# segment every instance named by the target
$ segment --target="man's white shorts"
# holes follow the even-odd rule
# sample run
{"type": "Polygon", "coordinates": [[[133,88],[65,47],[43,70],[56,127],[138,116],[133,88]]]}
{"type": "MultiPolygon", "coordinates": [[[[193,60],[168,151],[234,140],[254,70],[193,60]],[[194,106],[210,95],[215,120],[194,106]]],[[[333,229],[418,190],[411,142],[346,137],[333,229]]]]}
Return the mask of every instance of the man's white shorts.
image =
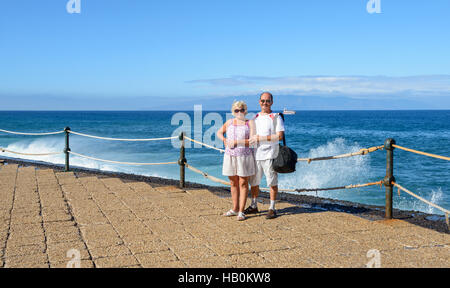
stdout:
{"type": "Polygon", "coordinates": [[[256,160],[256,174],[252,176],[249,178],[249,182],[251,186],[259,186],[262,178],[263,172],[266,177],[266,180],[268,187],[277,186],[278,184],[278,176],[277,172],[274,171],[272,167],[273,159],[269,159],[265,160],[256,160]]]}

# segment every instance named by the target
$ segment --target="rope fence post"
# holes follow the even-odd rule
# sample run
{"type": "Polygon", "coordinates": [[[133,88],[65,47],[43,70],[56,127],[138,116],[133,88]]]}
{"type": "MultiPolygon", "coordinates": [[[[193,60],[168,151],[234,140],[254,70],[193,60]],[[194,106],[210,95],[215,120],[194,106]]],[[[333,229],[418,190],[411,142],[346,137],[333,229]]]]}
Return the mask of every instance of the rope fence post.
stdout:
{"type": "Polygon", "coordinates": [[[65,155],[65,172],[66,172],[70,171],[69,162],[69,152],[71,151],[69,147],[69,135],[70,127],[65,127],[64,132],[65,130],[65,147],[64,151],[65,155]]]}
{"type": "Polygon", "coordinates": [[[185,157],[185,145],[184,132],[181,132],[179,138],[180,142],[181,140],[180,153],[180,157],[178,161],[178,163],[180,166],[180,188],[185,188],[185,164],[187,161],[185,157]]]}
{"type": "Polygon", "coordinates": [[[393,167],[394,169],[393,162],[394,154],[393,152],[395,148],[392,146],[396,144],[395,139],[387,138],[384,144],[384,148],[386,151],[386,175],[384,179],[384,183],[386,194],[385,215],[385,219],[393,219],[393,182],[395,182],[395,179],[393,175],[393,167]]]}

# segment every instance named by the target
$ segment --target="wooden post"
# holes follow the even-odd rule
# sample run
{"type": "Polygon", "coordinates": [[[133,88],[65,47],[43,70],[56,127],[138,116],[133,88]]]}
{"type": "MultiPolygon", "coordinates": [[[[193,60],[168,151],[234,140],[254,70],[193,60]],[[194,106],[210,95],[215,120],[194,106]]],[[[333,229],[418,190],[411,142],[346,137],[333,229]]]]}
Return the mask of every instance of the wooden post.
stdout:
{"type": "Polygon", "coordinates": [[[69,147],[69,135],[70,127],[67,127],[64,129],[65,133],[65,147],[64,151],[65,155],[65,172],[66,172],[70,171],[69,160],[69,151],[71,151],[69,147]]]}
{"type": "Polygon", "coordinates": [[[181,141],[180,152],[180,157],[178,161],[178,163],[180,166],[180,188],[185,188],[185,164],[187,161],[185,157],[185,145],[184,132],[181,132],[179,139],[181,141]]]}
{"type": "Polygon", "coordinates": [[[385,215],[385,219],[393,219],[393,187],[392,182],[395,182],[395,178],[393,175],[393,168],[394,148],[392,145],[396,144],[395,139],[388,138],[385,142],[384,147],[386,151],[386,175],[384,179],[384,182],[386,194],[385,215]]]}

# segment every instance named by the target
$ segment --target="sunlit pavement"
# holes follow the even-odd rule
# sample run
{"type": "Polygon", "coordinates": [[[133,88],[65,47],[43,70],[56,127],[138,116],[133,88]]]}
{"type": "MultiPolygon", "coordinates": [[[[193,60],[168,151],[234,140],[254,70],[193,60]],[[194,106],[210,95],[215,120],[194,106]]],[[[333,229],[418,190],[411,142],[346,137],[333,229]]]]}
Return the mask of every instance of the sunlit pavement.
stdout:
{"type": "Polygon", "coordinates": [[[34,167],[20,167],[16,164],[0,166],[0,267],[217,267],[450,267],[450,235],[417,226],[401,220],[381,221],[371,221],[349,214],[329,211],[312,213],[292,204],[281,202],[277,203],[278,218],[270,220],[264,219],[268,206],[260,203],[261,214],[249,215],[247,221],[238,222],[235,217],[226,218],[220,215],[231,208],[230,199],[221,198],[206,190],[180,189],[173,186],[153,187],[143,182],[124,182],[117,178],[77,177],[71,172],[55,172],[51,169],[39,170],[34,167]]]}

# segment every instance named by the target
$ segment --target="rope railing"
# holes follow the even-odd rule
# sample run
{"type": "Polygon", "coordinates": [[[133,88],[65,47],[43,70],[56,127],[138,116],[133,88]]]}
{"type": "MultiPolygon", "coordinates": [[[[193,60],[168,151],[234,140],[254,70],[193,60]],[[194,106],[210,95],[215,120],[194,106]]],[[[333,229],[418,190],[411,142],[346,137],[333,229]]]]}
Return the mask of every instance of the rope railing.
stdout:
{"type": "MultiPolygon", "coordinates": [[[[282,192],[315,192],[319,191],[338,190],[351,189],[383,184],[383,180],[380,180],[380,181],[362,184],[354,184],[343,186],[327,188],[314,188],[292,189],[280,189],[277,191],[282,192]]],[[[200,174],[214,182],[229,186],[232,184],[229,182],[210,175],[207,173],[187,163],[185,163],[186,167],[192,171],[196,173],[200,174]]],[[[269,190],[269,188],[260,188],[262,191],[269,190]]]]}
{"type": "Polygon", "coordinates": [[[65,152],[58,152],[40,153],[25,153],[8,150],[8,149],[0,147],[0,152],[6,152],[19,155],[32,156],[43,156],[56,155],[64,153],[65,152]]]}
{"type": "Polygon", "coordinates": [[[144,163],[128,162],[124,162],[109,160],[102,159],[89,156],[74,152],[70,151],[69,152],[69,153],[80,157],[90,159],[92,160],[104,162],[117,164],[132,165],[161,165],[174,164],[178,164],[178,162],[177,161],[171,162],[151,163],[144,163]]]}
{"type": "Polygon", "coordinates": [[[60,134],[65,132],[64,130],[60,131],[53,132],[35,133],[22,132],[10,131],[2,129],[0,129],[0,133],[1,132],[12,134],[21,135],[38,136],[51,135],[60,134]]]}
{"type": "MultiPolygon", "coordinates": [[[[204,147],[224,153],[224,150],[191,138],[184,135],[167,137],[158,138],[136,139],[114,138],[91,135],[70,130],[68,126],[62,131],[38,133],[19,132],[0,129],[0,132],[22,135],[30,135],[34,136],[51,135],[65,133],[66,147],[63,152],[35,153],[26,153],[13,151],[0,147],[0,152],[6,152],[14,154],[30,156],[44,156],[66,153],[66,167],[65,171],[69,171],[69,154],[84,158],[103,162],[126,165],[163,165],[176,164],[180,165],[180,187],[185,188],[184,173],[185,167],[196,173],[203,175],[206,178],[214,182],[229,186],[230,182],[224,180],[213,176],[187,163],[185,155],[184,139],[199,144],[204,147]],[[180,150],[180,158],[178,161],[154,163],[124,162],[102,159],[73,152],[69,149],[69,133],[81,136],[104,140],[119,141],[150,141],[167,140],[179,138],[182,143],[180,150]]],[[[359,151],[355,152],[332,156],[309,158],[298,158],[297,162],[303,161],[309,163],[316,161],[338,159],[368,154],[380,150],[386,150],[387,154],[386,177],[380,181],[361,184],[353,184],[344,186],[324,188],[313,188],[279,189],[280,192],[311,192],[350,189],[384,184],[386,188],[386,218],[392,218],[392,189],[394,186],[403,191],[431,206],[445,213],[447,225],[449,224],[448,216],[449,211],[417,195],[396,183],[393,174],[393,152],[395,148],[427,156],[450,161],[450,157],[443,156],[424,152],[396,145],[395,140],[388,138],[384,145],[360,149],[359,151]]],[[[270,190],[267,188],[260,188],[264,191],[270,190]]]]}
{"type": "Polygon", "coordinates": [[[328,160],[337,159],[362,155],[366,155],[375,151],[384,149],[384,146],[374,146],[376,147],[365,148],[358,150],[360,151],[349,153],[333,156],[322,157],[312,158],[299,158],[298,157],[297,162],[304,161],[308,162],[308,164],[314,161],[328,160]]]}
{"type": "MultiPolygon", "coordinates": [[[[315,192],[322,191],[339,190],[350,189],[359,188],[377,185],[381,185],[383,184],[383,180],[379,180],[381,181],[367,183],[361,184],[352,184],[344,186],[333,187],[327,188],[312,188],[292,189],[279,189],[279,191],[288,192],[299,192],[297,193],[306,192],[315,192]]],[[[268,188],[263,188],[260,190],[271,190],[268,188]]]]}
{"type": "Polygon", "coordinates": [[[207,144],[193,139],[189,137],[185,136],[184,135],[184,139],[188,140],[192,142],[196,143],[208,148],[216,150],[222,153],[226,152],[225,151],[224,149],[221,149],[207,144]]]}
{"type": "Polygon", "coordinates": [[[450,157],[443,156],[429,153],[424,152],[408,148],[407,148],[397,145],[394,144],[393,147],[406,151],[418,154],[435,158],[445,160],[450,161],[450,157]]]}
{"type": "Polygon", "coordinates": [[[116,138],[104,137],[91,135],[78,132],[70,130],[68,130],[68,132],[77,135],[92,138],[104,140],[117,141],[153,141],[168,140],[178,138],[178,136],[165,137],[161,138],[157,138],[139,139],[132,139],[116,138]]]}
{"type": "Polygon", "coordinates": [[[398,192],[400,195],[400,190],[402,190],[408,194],[429,205],[445,213],[446,222],[449,227],[450,227],[449,219],[449,215],[450,211],[439,206],[421,197],[407,189],[398,184],[394,182],[391,184],[398,188],[398,192]]]}
{"type": "MultiPolygon", "coordinates": [[[[383,145],[379,146],[378,146],[367,148],[363,148],[356,152],[348,153],[334,156],[330,156],[313,158],[299,158],[298,157],[297,162],[304,161],[309,163],[313,161],[327,160],[338,159],[362,155],[366,155],[375,151],[384,149],[383,145]]],[[[189,137],[185,136],[184,135],[184,139],[188,140],[194,143],[196,143],[208,148],[216,150],[224,154],[225,150],[221,149],[207,144],[193,139],[189,137]]]]}
{"type": "Polygon", "coordinates": [[[201,169],[196,168],[191,165],[187,163],[183,164],[189,169],[194,172],[202,175],[206,178],[207,178],[212,181],[218,183],[223,184],[229,186],[231,185],[230,182],[228,182],[226,181],[213,176],[212,176],[205,172],[200,170],[201,169]]]}

